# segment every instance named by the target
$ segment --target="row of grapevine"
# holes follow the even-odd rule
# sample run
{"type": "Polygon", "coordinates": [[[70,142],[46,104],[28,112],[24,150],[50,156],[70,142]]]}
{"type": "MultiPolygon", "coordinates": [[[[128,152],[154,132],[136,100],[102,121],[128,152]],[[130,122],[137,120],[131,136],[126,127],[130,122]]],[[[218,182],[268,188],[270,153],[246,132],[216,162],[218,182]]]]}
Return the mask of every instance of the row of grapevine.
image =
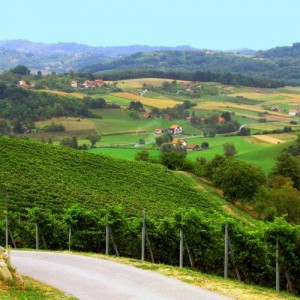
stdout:
{"type": "MultiPolygon", "coordinates": [[[[146,217],[147,239],[147,244],[145,248],[145,259],[159,263],[174,265],[182,264],[203,272],[223,276],[224,268],[224,225],[229,223],[229,230],[231,250],[233,255],[229,261],[229,277],[252,283],[275,288],[276,260],[276,241],[279,246],[279,262],[281,273],[279,285],[300,295],[300,226],[294,227],[280,219],[268,224],[252,228],[216,213],[214,219],[194,209],[184,210],[180,209],[170,216],[161,218],[146,217]],[[180,249],[179,245],[180,231],[183,231],[183,261],[180,263],[180,249]]],[[[108,253],[107,247],[109,246],[109,253],[128,257],[141,258],[142,226],[142,214],[128,217],[121,206],[109,206],[98,211],[87,209],[78,205],[74,205],[66,209],[61,219],[52,215],[50,211],[39,208],[29,209],[26,218],[8,212],[10,238],[8,239],[11,246],[36,248],[36,231],[38,227],[39,248],[46,249],[70,249],[78,251],[88,251],[102,253],[108,253]],[[106,239],[108,225],[111,236],[108,242],[106,239]]],[[[3,234],[4,232],[4,221],[1,225],[3,234]]],[[[0,241],[4,243],[4,234],[0,241]]]]}

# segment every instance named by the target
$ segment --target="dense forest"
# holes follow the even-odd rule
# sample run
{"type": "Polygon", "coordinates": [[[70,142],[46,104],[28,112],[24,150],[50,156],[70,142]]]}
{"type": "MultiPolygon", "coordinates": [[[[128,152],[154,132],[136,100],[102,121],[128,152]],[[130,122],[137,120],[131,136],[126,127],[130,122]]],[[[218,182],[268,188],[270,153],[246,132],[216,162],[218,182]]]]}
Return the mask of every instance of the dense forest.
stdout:
{"type": "Polygon", "coordinates": [[[270,79],[283,81],[287,84],[291,84],[295,85],[300,84],[300,70],[299,66],[300,60],[297,50],[297,43],[292,47],[275,48],[271,50],[258,52],[254,55],[237,55],[232,53],[228,53],[212,51],[159,51],[147,53],[137,53],[132,55],[93,65],[83,68],[83,71],[96,72],[112,70],[133,69],[152,69],[164,71],[181,71],[179,70],[221,73],[227,73],[240,74],[247,77],[270,78],[270,79]]]}
{"type": "Polygon", "coordinates": [[[233,85],[237,85],[254,87],[271,88],[281,87],[284,86],[284,82],[282,81],[265,78],[260,78],[243,75],[239,74],[229,73],[215,73],[208,71],[203,72],[201,71],[194,72],[190,71],[166,71],[150,69],[126,69],[124,70],[104,71],[97,73],[105,80],[117,80],[139,78],[165,78],[177,80],[201,81],[204,82],[219,82],[224,84],[233,85]]]}

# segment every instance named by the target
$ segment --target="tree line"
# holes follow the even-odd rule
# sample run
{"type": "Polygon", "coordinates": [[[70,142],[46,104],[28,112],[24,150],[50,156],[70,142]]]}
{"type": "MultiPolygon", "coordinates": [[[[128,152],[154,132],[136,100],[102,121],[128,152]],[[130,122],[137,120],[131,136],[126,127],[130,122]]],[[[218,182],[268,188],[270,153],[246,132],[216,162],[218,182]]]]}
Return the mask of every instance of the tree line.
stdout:
{"type": "Polygon", "coordinates": [[[103,71],[99,73],[104,80],[119,80],[141,78],[162,78],[178,80],[198,81],[207,82],[218,82],[229,85],[237,85],[254,87],[269,88],[273,88],[282,87],[286,84],[282,81],[278,80],[274,80],[267,78],[243,75],[239,73],[224,72],[198,71],[193,72],[191,71],[183,71],[177,70],[171,71],[167,71],[151,69],[122,69],[124,70],[103,71]]]}

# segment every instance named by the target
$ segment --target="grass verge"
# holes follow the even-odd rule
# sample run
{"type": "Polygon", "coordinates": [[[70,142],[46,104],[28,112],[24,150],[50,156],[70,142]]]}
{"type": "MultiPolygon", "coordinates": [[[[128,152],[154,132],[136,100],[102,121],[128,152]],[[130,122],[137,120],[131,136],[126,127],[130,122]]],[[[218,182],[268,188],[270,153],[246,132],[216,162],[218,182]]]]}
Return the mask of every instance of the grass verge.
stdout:
{"type": "Polygon", "coordinates": [[[52,300],[61,299],[72,300],[77,298],[69,296],[65,294],[61,291],[44,283],[34,280],[26,276],[22,276],[25,284],[25,288],[23,289],[18,288],[15,284],[10,284],[0,281],[0,298],[3,300],[27,299],[34,300],[50,299],[52,300]]]}

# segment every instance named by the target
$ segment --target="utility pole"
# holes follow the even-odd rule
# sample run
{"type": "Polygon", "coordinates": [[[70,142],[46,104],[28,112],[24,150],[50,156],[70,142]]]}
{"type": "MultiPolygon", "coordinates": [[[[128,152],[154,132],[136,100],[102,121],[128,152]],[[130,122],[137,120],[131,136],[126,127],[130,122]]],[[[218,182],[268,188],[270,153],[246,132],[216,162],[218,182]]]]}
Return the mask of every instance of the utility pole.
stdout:
{"type": "Polygon", "coordinates": [[[105,254],[108,255],[109,255],[109,229],[108,220],[108,216],[106,213],[106,241],[105,254]]]}
{"type": "Polygon", "coordinates": [[[228,261],[229,257],[228,259],[229,249],[229,242],[228,244],[229,239],[228,228],[228,223],[226,223],[225,226],[225,241],[224,246],[225,244],[225,249],[224,266],[224,278],[227,279],[228,277],[228,261]]]}
{"type": "Polygon", "coordinates": [[[145,208],[143,211],[142,226],[142,238],[141,253],[141,260],[144,261],[145,257],[145,234],[146,230],[145,219],[145,208]]]}

